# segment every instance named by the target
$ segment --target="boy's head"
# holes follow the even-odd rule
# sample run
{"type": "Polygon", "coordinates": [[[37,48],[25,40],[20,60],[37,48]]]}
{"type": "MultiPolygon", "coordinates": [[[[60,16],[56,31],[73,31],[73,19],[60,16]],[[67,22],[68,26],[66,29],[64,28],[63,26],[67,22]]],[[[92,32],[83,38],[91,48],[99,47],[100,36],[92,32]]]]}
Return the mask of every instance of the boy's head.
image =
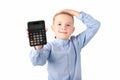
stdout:
{"type": "Polygon", "coordinates": [[[69,38],[74,31],[75,27],[74,29],[74,20],[73,15],[70,14],[66,12],[60,12],[56,14],[53,19],[52,30],[55,32],[56,38],[65,40],[69,38]]]}

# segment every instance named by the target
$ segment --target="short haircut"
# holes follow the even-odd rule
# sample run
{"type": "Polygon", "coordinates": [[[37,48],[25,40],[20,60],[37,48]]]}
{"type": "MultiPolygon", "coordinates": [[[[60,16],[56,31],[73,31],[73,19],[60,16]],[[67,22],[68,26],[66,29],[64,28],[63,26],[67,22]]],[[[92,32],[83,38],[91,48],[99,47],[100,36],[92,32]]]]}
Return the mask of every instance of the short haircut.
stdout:
{"type": "Polygon", "coordinates": [[[53,23],[54,21],[56,16],[61,15],[59,14],[64,14],[70,16],[73,20],[74,23],[74,19],[73,15],[70,14],[70,13],[62,11],[63,12],[56,13],[53,18],[53,23]]]}

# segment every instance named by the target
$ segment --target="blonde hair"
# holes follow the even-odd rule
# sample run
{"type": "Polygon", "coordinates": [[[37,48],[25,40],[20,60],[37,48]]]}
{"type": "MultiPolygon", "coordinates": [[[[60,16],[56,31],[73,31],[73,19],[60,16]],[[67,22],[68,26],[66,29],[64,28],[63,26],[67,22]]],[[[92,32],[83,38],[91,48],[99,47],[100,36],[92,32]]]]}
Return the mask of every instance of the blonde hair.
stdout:
{"type": "Polygon", "coordinates": [[[54,21],[56,16],[60,15],[61,14],[65,14],[69,16],[73,19],[73,23],[74,22],[74,18],[73,15],[70,14],[70,13],[62,11],[63,12],[56,13],[53,18],[53,23],[54,21]]]}

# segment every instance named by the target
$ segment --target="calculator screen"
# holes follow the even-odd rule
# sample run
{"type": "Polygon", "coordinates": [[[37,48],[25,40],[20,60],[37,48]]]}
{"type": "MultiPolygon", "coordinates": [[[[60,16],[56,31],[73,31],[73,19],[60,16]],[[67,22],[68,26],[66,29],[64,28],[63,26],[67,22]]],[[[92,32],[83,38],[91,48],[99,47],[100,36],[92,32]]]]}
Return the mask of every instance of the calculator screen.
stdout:
{"type": "Polygon", "coordinates": [[[44,29],[45,25],[43,20],[42,22],[35,22],[31,23],[33,22],[29,23],[29,30],[33,30],[44,29]]]}
{"type": "Polygon", "coordinates": [[[43,26],[41,25],[32,25],[28,28],[31,30],[34,30],[43,29],[43,26]]]}

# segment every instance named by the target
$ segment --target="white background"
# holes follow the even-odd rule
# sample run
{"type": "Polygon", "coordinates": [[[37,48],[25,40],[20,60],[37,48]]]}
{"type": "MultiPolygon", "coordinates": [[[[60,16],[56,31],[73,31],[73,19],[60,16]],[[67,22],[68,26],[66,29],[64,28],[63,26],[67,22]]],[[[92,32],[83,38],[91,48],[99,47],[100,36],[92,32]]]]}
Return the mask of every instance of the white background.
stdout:
{"type": "MultiPolygon", "coordinates": [[[[52,23],[52,18],[57,11],[68,8],[69,9],[73,9],[79,11],[83,11],[90,14],[95,18],[101,22],[101,27],[97,34],[95,36],[82,51],[81,53],[82,65],[82,76],[83,80],[120,80],[120,27],[120,17],[119,0],[0,0],[0,80],[47,80],[47,65],[43,66],[36,66],[36,67],[31,64],[29,57],[29,53],[31,49],[29,45],[26,31],[27,27],[27,22],[31,20],[37,20],[44,19],[46,22],[46,27],[49,29],[47,33],[48,41],[52,39],[53,35],[53,34],[50,29],[50,27],[52,23]]],[[[77,28],[75,33],[77,33],[79,30],[78,26],[83,26],[76,19],[76,28],[77,28]]]]}

